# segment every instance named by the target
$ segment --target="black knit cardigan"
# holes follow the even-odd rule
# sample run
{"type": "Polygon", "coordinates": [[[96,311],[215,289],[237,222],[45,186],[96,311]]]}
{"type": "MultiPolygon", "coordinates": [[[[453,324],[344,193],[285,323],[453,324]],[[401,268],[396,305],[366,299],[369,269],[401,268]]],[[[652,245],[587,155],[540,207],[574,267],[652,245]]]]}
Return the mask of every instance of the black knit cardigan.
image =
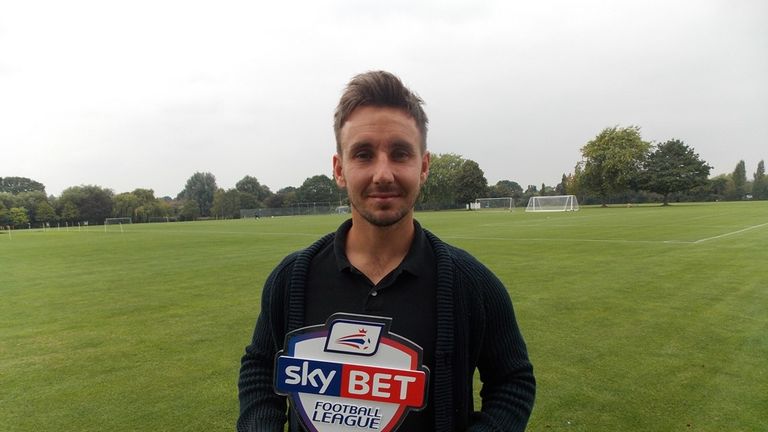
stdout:
{"type": "MultiPolygon", "coordinates": [[[[487,268],[466,252],[443,242],[428,231],[424,231],[435,253],[437,264],[435,366],[430,379],[434,381],[434,392],[430,398],[434,408],[434,431],[485,431],[512,432],[524,430],[533,407],[535,392],[535,379],[524,341],[518,327],[511,302],[505,287],[487,268]],[[479,412],[474,411],[472,386],[475,367],[480,371],[482,408],[479,412]]],[[[306,249],[289,255],[276,267],[267,280],[262,295],[262,307],[251,342],[242,358],[239,382],[240,415],[237,425],[237,431],[279,432],[287,420],[285,398],[274,393],[272,386],[275,353],[281,349],[286,333],[304,326],[304,291],[308,272],[313,256],[334,241],[335,232],[322,238],[306,249]]],[[[295,416],[291,416],[291,431],[299,431],[295,416]]]]}

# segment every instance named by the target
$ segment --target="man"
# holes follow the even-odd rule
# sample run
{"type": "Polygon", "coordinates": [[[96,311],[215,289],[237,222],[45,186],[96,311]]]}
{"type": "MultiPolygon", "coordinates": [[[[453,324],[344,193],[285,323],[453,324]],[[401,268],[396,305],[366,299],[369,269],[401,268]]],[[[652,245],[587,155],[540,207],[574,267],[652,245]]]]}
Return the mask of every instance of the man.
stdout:
{"type": "MultiPolygon", "coordinates": [[[[423,350],[423,362],[430,372],[426,408],[408,412],[397,431],[524,431],[533,406],[535,387],[533,372],[507,291],[499,280],[485,267],[466,252],[446,244],[420,226],[414,219],[414,204],[429,172],[430,156],[426,149],[427,117],[422,108],[423,101],[388,72],[367,72],[353,78],[344,91],[335,113],[336,154],[332,157],[336,183],[347,190],[353,218],[309,247],[286,257],[269,276],[262,293],[262,304],[252,340],[243,357],[239,381],[240,413],[238,431],[282,431],[287,419],[285,398],[274,393],[275,354],[282,349],[286,334],[303,327],[325,323],[328,317],[338,312],[391,318],[391,332],[417,343],[423,350]],[[476,369],[480,372],[482,406],[480,412],[473,408],[473,375],[476,369]]],[[[291,407],[290,431],[299,431],[299,417],[291,407]]]]}

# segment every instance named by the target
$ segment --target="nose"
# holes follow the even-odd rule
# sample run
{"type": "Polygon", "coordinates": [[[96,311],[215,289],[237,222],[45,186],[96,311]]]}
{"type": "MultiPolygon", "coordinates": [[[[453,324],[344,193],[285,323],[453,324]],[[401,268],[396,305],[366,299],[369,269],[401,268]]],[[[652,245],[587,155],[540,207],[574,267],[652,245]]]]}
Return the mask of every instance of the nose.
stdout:
{"type": "Polygon", "coordinates": [[[376,160],[375,167],[374,165],[373,182],[376,184],[389,184],[394,182],[394,176],[392,163],[387,155],[380,155],[376,160]]]}

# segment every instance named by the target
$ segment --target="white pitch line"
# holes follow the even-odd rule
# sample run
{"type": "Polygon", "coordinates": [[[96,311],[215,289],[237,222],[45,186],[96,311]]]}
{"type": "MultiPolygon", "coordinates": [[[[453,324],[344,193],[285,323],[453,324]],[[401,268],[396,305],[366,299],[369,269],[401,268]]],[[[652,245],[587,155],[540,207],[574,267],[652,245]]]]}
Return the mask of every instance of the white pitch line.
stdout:
{"type": "MultiPolygon", "coordinates": [[[[768,223],[761,224],[748,227],[735,231],[693,241],[677,240],[636,240],[614,239],[589,239],[567,238],[515,238],[493,237],[465,236],[440,236],[446,239],[473,240],[510,241],[533,241],[564,242],[583,242],[606,243],[653,243],[676,244],[697,244],[737,234],[766,226],[768,223]]],[[[146,230],[134,228],[130,230],[134,232],[151,233],[211,234],[240,235],[271,236],[319,237],[321,237],[325,234],[294,232],[255,232],[200,230],[192,230],[188,231],[184,230],[146,230]]]]}
{"type": "Polygon", "coordinates": [[[443,236],[444,238],[449,239],[474,240],[509,241],[530,241],[573,242],[617,243],[653,243],[676,244],[697,244],[745,232],[754,229],[763,227],[768,225],[768,223],[761,224],[748,227],[735,231],[726,233],[719,235],[693,241],[675,240],[635,240],[613,239],[585,239],[563,238],[511,238],[489,237],[455,236],[443,236]]]}
{"type": "Polygon", "coordinates": [[[586,239],[564,238],[513,238],[491,237],[454,236],[440,236],[442,238],[447,239],[470,240],[510,241],[545,242],[584,242],[607,243],[666,243],[665,241],[651,240],[635,240],[613,239],[586,239]]]}
{"type": "Polygon", "coordinates": [[[729,236],[734,235],[754,229],[762,227],[768,225],[768,223],[761,224],[752,226],[739,230],[723,234],[716,236],[706,238],[697,240],[692,243],[696,244],[701,243],[706,241],[713,240],[729,236]]]}
{"type": "Polygon", "coordinates": [[[160,234],[168,233],[177,234],[210,234],[215,235],[219,234],[228,235],[240,235],[263,236],[288,236],[311,237],[315,237],[319,238],[328,233],[324,233],[280,232],[264,232],[242,231],[227,231],[205,230],[168,230],[164,229],[160,230],[149,230],[133,227],[129,232],[160,234]]]}

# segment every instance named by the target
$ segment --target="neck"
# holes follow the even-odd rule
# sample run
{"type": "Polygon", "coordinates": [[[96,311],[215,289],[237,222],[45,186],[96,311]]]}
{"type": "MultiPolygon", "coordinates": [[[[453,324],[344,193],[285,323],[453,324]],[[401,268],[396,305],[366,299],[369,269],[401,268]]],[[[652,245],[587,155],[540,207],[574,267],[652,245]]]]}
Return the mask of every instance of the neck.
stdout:
{"type": "Polygon", "coordinates": [[[348,234],[345,247],[347,256],[351,264],[366,275],[372,282],[377,283],[400,264],[407,254],[412,243],[415,230],[412,213],[393,225],[385,227],[376,226],[353,214],[353,224],[348,234]]]}

